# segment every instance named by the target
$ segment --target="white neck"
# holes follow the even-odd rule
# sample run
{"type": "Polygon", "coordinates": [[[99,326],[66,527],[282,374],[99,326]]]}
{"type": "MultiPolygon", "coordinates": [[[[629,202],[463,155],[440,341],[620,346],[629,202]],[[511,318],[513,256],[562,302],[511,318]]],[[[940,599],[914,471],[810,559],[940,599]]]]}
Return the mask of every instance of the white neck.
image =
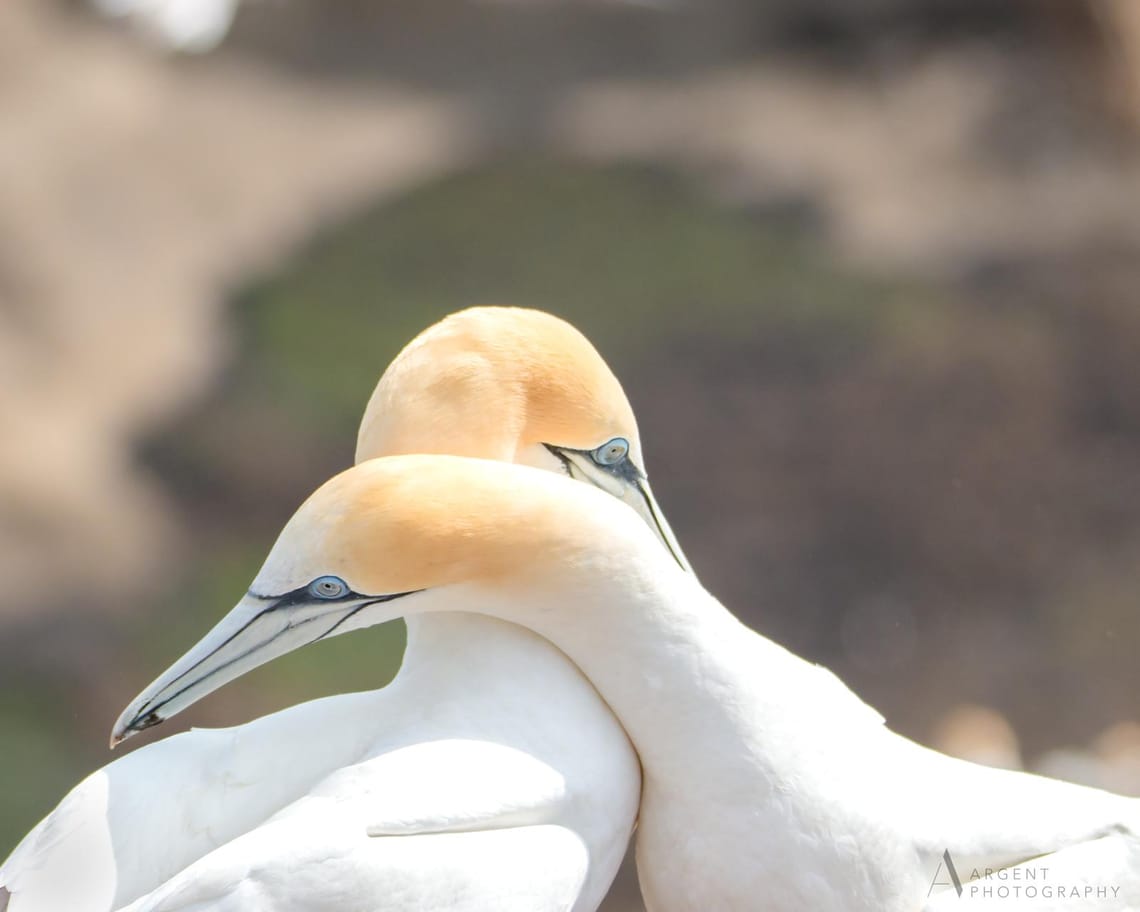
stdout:
{"type": "Polygon", "coordinates": [[[411,615],[405,618],[407,629],[407,643],[403,661],[408,664],[419,661],[418,656],[431,656],[433,662],[442,651],[444,655],[460,657],[476,651],[467,647],[467,637],[493,636],[494,632],[501,627],[501,623],[482,615],[456,612],[445,612],[411,615]]]}
{"type": "Polygon", "coordinates": [[[413,614],[406,617],[407,642],[400,670],[400,676],[430,674],[435,678],[452,677],[467,687],[473,674],[509,674],[511,669],[503,666],[517,653],[529,654],[535,651],[553,649],[550,644],[529,630],[484,614],[457,611],[413,614]]]}
{"type": "Polygon", "coordinates": [[[618,716],[641,756],[647,783],[686,785],[701,779],[714,788],[722,782],[726,800],[734,800],[740,776],[747,776],[756,788],[775,784],[794,773],[794,760],[810,747],[804,741],[824,737],[815,726],[803,725],[804,712],[847,715],[860,702],[828,673],[746,628],[696,581],[662,556],[650,555],[640,566],[626,562],[619,572],[594,573],[587,598],[581,586],[559,587],[532,601],[501,600],[495,612],[546,637],[575,662],[618,716]]]}

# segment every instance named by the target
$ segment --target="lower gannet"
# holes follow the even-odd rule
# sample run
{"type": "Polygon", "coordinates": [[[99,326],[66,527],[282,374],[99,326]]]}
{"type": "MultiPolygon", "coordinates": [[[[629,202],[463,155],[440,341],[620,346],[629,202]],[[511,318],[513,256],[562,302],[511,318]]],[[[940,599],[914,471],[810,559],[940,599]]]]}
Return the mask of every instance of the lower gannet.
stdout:
{"type": "MultiPolygon", "coordinates": [[[[832,675],[743,626],[674,561],[633,513],[590,487],[523,466],[445,456],[402,456],[367,461],[327,482],[290,519],[245,596],[222,622],[129,706],[115,727],[116,736],[168,717],[246,669],[321,637],[401,617],[475,612],[528,628],[557,646],[584,672],[620,720],[640,755],[644,780],[636,856],[643,890],[650,910],[779,910],[786,912],[908,912],[965,908],[1005,909],[974,873],[1002,870],[1036,878],[1037,894],[1013,908],[1116,911],[1140,909],[1140,804],[1135,800],[1030,775],[981,767],[928,750],[888,730],[880,717],[832,675]]],[[[211,907],[179,901],[188,882],[200,902],[248,877],[245,845],[238,839],[157,891],[140,911],[211,907]]],[[[342,807],[352,833],[328,863],[356,864],[377,843],[366,838],[381,807],[364,797],[342,807]]],[[[274,821],[264,838],[307,865],[322,834],[309,832],[302,809],[274,821]]]]}
{"type": "MultiPolygon", "coordinates": [[[[30,834],[0,870],[0,883],[13,893],[9,912],[107,912],[114,909],[236,909],[264,912],[337,908],[395,912],[410,910],[589,910],[597,907],[617,870],[636,819],[641,784],[638,761],[621,727],[594,689],[562,652],[529,630],[483,615],[465,612],[408,618],[408,647],[397,679],[384,690],[319,699],[228,730],[195,730],[145,747],[93,774],[30,834]]],[[[599,486],[638,511],[683,566],[685,560],[647,485],[636,424],[619,383],[586,339],[568,324],[542,312],[510,308],[474,308],[448,317],[410,343],[382,376],[361,423],[357,459],[391,453],[444,452],[533,464],[599,486]]],[[[165,716],[158,710],[115,730],[118,739],[165,716]]],[[[226,672],[234,677],[246,667],[238,660],[226,672]]],[[[309,626],[310,640],[328,633],[309,626]]]]}

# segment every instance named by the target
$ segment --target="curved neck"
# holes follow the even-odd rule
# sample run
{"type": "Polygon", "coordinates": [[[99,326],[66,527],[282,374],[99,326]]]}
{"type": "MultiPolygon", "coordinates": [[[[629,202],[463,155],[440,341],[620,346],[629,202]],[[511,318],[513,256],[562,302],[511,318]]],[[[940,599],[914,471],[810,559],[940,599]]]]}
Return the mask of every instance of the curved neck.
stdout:
{"type": "Polygon", "coordinates": [[[647,781],[682,788],[696,779],[707,782],[712,793],[723,790],[726,802],[740,800],[732,782],[746,775],[758,788],[794,773],[794,757],[823,747],[818,726],[804,726],[803,718],[827,716],[863,720],[874,714],[831,675],[744,626],[691,576],[650,559],[642,567],[594,574],[590,586],[550,587],[540,601],[503,600],[502,611],[518,613],[509,620],[526,625],[552,642],[582,670],[621,721],[642,759],[647,781]]]}
{"type": "Polygon", "coordinates": [[[522,599],[503,599],[494,606],[497,616],[526,626],[553,643],[579,667],[615,712],[637,748],[648,775],[693,777],[692,752],[710,737],[721,743],[741,728],[734,723],[734,694],[747,692],[738,666],[748,664],[734,659],[745,631],[737,620],[707,593],[690,574],[678,572],[663,576],[650,572],[633,581],[628,573],[597,573],[588,588],[573,586],[548,587],[542,594],[522,599]],[[671,724],[661,724],[663,712],[671,718],[671,724]]]}

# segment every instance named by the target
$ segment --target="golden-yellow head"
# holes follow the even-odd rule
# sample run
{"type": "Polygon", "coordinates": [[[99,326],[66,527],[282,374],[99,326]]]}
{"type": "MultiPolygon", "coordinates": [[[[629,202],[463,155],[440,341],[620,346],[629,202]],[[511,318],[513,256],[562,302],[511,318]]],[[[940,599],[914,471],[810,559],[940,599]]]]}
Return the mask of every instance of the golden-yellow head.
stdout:
{"type": "Polygon", "coordinates": [[[595,516],[600,502],[603,510],[633,520],[632,515],[595,491],[585,491],[550,473],[494,461],[451,456],[418,454],[368,460],[329,480],[302,505],[283,530],[250,591],[272,598],[308,585],[320,576],[338,576],[360,594],[389,595],[462,583],[497,584],[533,574],[547,580],[562,573],[558,567],[577,565],[596,549],[595,516]]]}
{"type": "Polygon", "coordinates": [[[356,462],[380,456],[420,453],[461,455],[517,463],[557,471],[597,486],[627,503],[648,523],[683,568],[691,569],[648,485],[635,416],[618,380],[589,341],[569,323],[542,311],[508,307],[474,307],[451,315],[421,333],[396,358],[382,376],[368,404],[358,435],[356,462]]]}
{"type": "Polygon", "coordinates": [[[635,459],[640,460],[640,443],[634,414],[616,377],[588,340],[569,323],[539,310],[509,307],[475,307],[452,314],[420,334],[402,350],[382,376],[368,404],[358,435],[356,461],[381,456],[414,453],[444,453],[545,466],[550,457],[543,449],[544,443],[590,451],[616,437],[625,438],[635,459]]]}

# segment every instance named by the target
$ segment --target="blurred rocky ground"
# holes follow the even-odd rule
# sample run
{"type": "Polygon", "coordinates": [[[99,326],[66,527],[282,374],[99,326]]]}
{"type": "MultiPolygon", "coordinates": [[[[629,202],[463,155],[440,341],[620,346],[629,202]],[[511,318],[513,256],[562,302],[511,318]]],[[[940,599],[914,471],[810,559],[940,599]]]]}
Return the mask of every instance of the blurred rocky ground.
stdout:
{"type": "MultiPolygon", "coordinates": [[[[756,626],[837,670],[902,731],[960,752],[1007,758],[1135,792],[1140,576],[1140,16],[1131,0],[702,3],[248,1],[219,51],[196,57],[172,55],[129,26],[63,0],[5,0],[0,9],[0,416],[0,721],[7,734],[0,780],[28,785],[0,790],[0,853],[84,771],[106,760],[102,739],[119,707],[230,604],[299,498],[351,458],[353,427],[377,374],[405,340],[447,310],[497,300],[550,308],[582,326],[622,376],[639,415],[656,489],[706,584],[756,626]]],[[[186,720],[219,725],[323,692],[378,684],[398,660],[398,630],[337,640],[238,682],[186,720]]]]}

